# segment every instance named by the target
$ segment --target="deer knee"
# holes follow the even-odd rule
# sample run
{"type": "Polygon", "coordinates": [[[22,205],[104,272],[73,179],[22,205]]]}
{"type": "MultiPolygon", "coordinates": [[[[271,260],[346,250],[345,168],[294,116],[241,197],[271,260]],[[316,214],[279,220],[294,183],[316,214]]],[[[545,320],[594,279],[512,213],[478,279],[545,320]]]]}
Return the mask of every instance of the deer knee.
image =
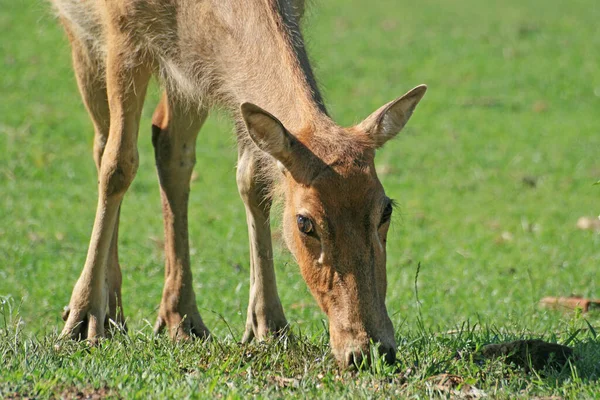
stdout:
{"type": "Polygon", "coordinates": [[[253,169],[253,165],[251,161],[247,155],[243,154],[238,160],[238,163],[236,173],[236,181],[239,194],[243,201],[247,204],[253,196],[254,188],[253,189],[254,184],[253,169]]]}
{"type": "Polygon", "coordinates": [[[107,197],[122,196],[130,186],[136,174],[139,162],[137,152],[136,150],[131,154],[127,155],[123,154],[118,158],[114,160],[107,160],[105,155],[101,166],[100,181],[100,185],[107,197]]]}

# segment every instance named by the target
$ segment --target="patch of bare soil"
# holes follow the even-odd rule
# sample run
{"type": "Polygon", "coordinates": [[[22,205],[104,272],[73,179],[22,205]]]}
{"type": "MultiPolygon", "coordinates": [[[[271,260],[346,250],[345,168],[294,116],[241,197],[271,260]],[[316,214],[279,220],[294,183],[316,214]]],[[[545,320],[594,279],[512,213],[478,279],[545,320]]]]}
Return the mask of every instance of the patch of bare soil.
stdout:
{"type": "Polygon", "coordinates": [[[539,371],[547,367],[560,368],[566,364],[573,356],[573,348],[554,343],[550,343],[537,339],[535,340],[520,340],[497,344],[490,344],[483,347],[477,355],[486,359],[503,358],[507,363],[511,363],[523,368],[528,371],[533,370],[539,371]]]}

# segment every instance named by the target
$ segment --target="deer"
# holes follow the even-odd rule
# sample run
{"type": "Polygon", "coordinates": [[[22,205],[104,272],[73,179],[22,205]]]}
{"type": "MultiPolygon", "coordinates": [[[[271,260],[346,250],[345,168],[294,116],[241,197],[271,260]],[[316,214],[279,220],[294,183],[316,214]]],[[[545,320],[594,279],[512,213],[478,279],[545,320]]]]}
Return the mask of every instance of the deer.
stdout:
{"type": "Polygon", "coordinates": [[[137,144],[141,113],[150,78],[156,77],[164,91],[152,118],[152,139],[161,197],[165,239],[165,281],[155,331],[167,330],[172,339],[211,338],[198,310],[192,277],[188,231],[188,204],[198,136],[211,108],[221,107],[234,119],[238,148],[236,183],[245,207],[250,247],[250,288],[247,317],[242,343],[264,339],[289,329],[278,293],[274,268],[270,216],[273,200],[282,199],[282,234],[312,295],[328,318],[331,352],[342,367],[368,362],[371,345],[375,343],[386,362],[395,363],[397,348],[394,329],[386,307],[386,239],[394,206],[377,176],[374,160],[375,152],[402,130],[428,87],[420,85],[385,105],[353,127],[340,127],[329,116],[308,58],[300,25],[305,9],[304,0],[51,0],[71,46],[73,67],[80,94],[94,127],[93,157],[98,175],[98,201],[86,260],[63,315],[65,323],[60,338],[95,342],[110,335],[112,325],[126,328],[121,293],[122,275],[118,254],[119,216],[123,199],[140,165],[137,144]]]}

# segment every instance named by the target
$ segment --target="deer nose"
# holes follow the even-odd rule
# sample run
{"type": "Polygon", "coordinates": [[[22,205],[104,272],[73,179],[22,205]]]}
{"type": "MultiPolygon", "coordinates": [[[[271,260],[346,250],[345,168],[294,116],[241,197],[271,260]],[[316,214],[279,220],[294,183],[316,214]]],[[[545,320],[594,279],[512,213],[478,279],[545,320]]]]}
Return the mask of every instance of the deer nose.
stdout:
{"type": "MultiPolygon", "coordinates": [[[[367,365],[369,361],[369,350],[351,349],[346,351],[344,360],[345,362],[345,366],[351,368],[360,368],[363,364],[365,360],[367,365]]],[[[380,344],[378,348],[379,353],[381,357],[383,357],[386,364],[391,365],[395,363],[396,359],[396,352],[394,348],[386,346],[380,344]]]]}

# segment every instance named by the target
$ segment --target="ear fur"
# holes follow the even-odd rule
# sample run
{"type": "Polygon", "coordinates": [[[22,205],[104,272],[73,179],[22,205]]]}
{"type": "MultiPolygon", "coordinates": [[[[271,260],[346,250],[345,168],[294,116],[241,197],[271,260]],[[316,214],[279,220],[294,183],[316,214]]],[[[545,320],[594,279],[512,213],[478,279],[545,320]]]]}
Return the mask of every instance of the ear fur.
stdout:
{"type": "Polygon", "coordinates": [[[419,85],[402,96],[386,104],[373,113],[357,126],[358,128],[366,132],[374,141],[376,146],[380,147],[400,132],[408,121],[417,105],[424,95],[427,89],[427,85],[419,85]]]}
{"type": "Polygon", "coordinates": [[[259,148],[272,156],[285,165],[291,155],[292,137],[279,120],[271,114],[259,107],[251,103],[242,103],[241,108],[242,116],[252,140],[259,148]]]}
{"type": "Polygon", "coordinates": [[[269,154],[277,161],[277,166],[283,174],[289,174],[297,182],[308,186],[317,174],[327,166],[284,127],[282,123],[270,113],[251,103],[243,103],[241,107],[241,113],[250,137],[257,147],[269,154]]]}

